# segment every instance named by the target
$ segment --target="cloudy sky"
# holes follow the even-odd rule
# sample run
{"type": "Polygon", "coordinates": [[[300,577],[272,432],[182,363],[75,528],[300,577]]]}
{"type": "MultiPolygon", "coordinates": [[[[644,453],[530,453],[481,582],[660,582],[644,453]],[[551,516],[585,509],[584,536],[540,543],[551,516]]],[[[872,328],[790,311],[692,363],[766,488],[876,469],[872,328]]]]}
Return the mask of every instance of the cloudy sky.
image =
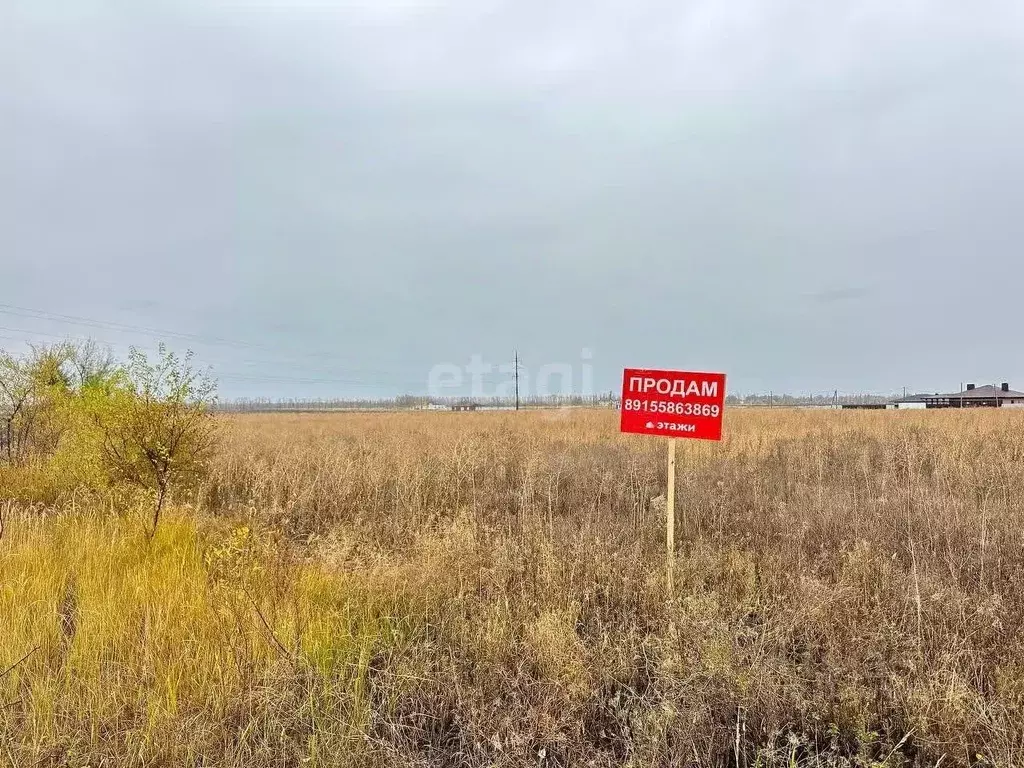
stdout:
{"type": "Polygon", "coordinates": [[[220,376],[222,396],[375,395],[425,391],[432,365],[507,361],[518,347],[528,371],[548,362],[579,366],[588,348],[597,389],[617,388],[623,365],[727,371],[732,391],[876,391],[953,389],[963,380],[1024,382],[1024,307],[1024,5],[1017,0],[796,2],[789,0],[594,0],[354,0],[0,0],[0,347],[88,334],[121,349],[165,339],[176,348],[190,347],[220,376]]]}

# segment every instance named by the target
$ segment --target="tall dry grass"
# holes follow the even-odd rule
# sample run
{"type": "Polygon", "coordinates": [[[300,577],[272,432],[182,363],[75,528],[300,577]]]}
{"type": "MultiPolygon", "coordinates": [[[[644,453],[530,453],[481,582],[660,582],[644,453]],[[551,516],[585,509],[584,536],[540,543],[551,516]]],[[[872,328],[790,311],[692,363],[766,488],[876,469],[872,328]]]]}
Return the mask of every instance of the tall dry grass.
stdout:
{"type": "Polygon", "coordinates": [[[237,416],[224,419],[215,471],[199,497],[179,506],[151,543],[134,515],[113,512],[97,498],[45,508],[9,504],[0,550],[0,755],[12,765],[446,766],[605,765],[1024,765],[1024,431],[1024,414],[1006,411],[893,412],[736,411],[729,414],[724,444],[680,443],[675,593],[665,597],[663,539],[664,442],[620,435],[610,411],[237,416]]]}

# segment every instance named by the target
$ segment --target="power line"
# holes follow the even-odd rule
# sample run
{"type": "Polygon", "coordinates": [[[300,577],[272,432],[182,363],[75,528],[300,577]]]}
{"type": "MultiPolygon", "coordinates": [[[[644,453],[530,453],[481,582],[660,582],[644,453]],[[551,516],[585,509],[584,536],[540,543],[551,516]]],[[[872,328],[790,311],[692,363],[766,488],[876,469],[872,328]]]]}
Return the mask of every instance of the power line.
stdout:
{"type": "MultiPolygon", "coordinates": [[[[218,379],[237,381],[276,382],[291,383],[326,384],[341,384],[355,386],[396,386],[396,381],[389,381],[358,379],[324,378],[293,376],[284,376],[272,374],[264,375],[255,375],[230,372],[218,372],[215,369],[214,373],[218,379]]],[[[397,383],[412,386],[422,386],[422,381],[405,380],[397,383]]]]}
{"type": "MultiPolygon", "coordinates": [[[[354,373],[358,375],[359,371],[349,371],[337,376],[324,377],[302,376],[292,376],[277,374],[259,374],[251,371],[245,372],[218,369],[217,366],[211,366],[211,371],[218,380],[226,381],[340,385],[360,387],[386,387],[416,389],[424,385],[424,380],[405,378],[405,374],[383,374],[377,376],[349,377],[354,373]]],[[[68,341],[69,336],[52,333],[0,326],[0,330],[32,336],[38,336],[68,341]]],[[[483,377],[504,376],[499,370],[477,374],[483,377]]],[[[96,337],[94,340],[112,347],[122,346],[96,337]]],[[[266,364],[262,361],[242,361],[242,365],[253,365],[266,364]]],[[[18,342],[24,338],[2,336],[18,342]]]]}
{"type": "MultiPolygon", "coordinates": [[[[279,351],[267,346],[232,339],[96,319],[0,303],[0,313],[29,319],[137,334],[154,335],[211,345],[268,352],[278,360],[243,360],[236,365],[253,366],[295,363],[297,359],[280,356],[279,351]]],[[[360,386],[419,387],[425,382],[418,379],[413,382],[401,373],[353,367],[335,369],[313,366],[313,370],[331,378],[303,376],[263,375],[216,370],[216,366],[211,366],[218,379],[228,380],[320,384],[339,384],[360,386]]],[[[23,335],[68,340],[71,335],[0,326],[0,330],[23,335]]],[[[79,339],[92,339],[113,348],[132,345],[106,339],[79,335],[79,339]]],[[[519,401],[519,376],[520,366],[516,350],[514,373],[517,408],[519,401]]],[[[485,378],[505,377],[500,369],[473,374],[485,378]]],[[[324,359],[325,353],[298,353],[297,358],[324,359]]],[[[4,337],[15,341],[24,340],[12,337],[4,337]]]]}
{"type": "MultiPolygon", "coordinates": [[[[281,350],[264,345],[246,341],[229,339],[222,337],[175,331],[153,327],[108,321],[74,315],[70,315],[0,303],[0,313],[31,319],[55,322],[136,334],[154,335],[158,337],[174,338],[206,345],[225,346],[237,349],[259,350],[282,358],[281,350]]],[[[283,357],[296,361],[307,359],[337,359],[333,355],[323,352],[294,352],[283,357]]],[[[389,375],[388,372],[378,370],[349,368],[371,374],[389,375]]]]}
{"type": "MultiPolygon", "coordinates": [[[[314,366],[319,372],[329,376],[339,372],[341,375],[364,374],[371,376],[387,377],[397,375],[393,372],[360,368],[333,369],[320,366],[314,366]]],[[[0,330],[32,336],[38,336],[62,340],[67,340],[70,334],[59,334],[42,331],[0,326],[0,330]]],[[[243,365],[271,365],[283,363],[289,363],[293,364],[298,362],[285,357],[277,360],[244,360],[237,363],[243,365]]],[[[80,339],[90,338],[108,346],[114,347],[131,346],[122,342],[115,342],[105,339],[92,336],[87,337],[79,335],[80,339]]],[[[114,331],[126,326],[119,324],[112,324],[114,331]]],[[[147,329],[139,326],[139,331],[132,332],[147,333],[147,329]]],[[[56,322],[69,322],[76,325],[78,321],[70,321],[56,320],[56,322]]],[[[101,323],[96,323],[91,327],[101,327],[101,323]]],[[[190,334],[178,334],[182,336],[193,336],[190,334]]],[[[257,347],[272,352],[269,348],[257,347]]],[[[50,318],[33,318],[38,319],[50,320],[50,318]]],[[[5,313],[4,309],[0,308],[0,313],[5,313]]]]}
{"type": "MultiPolygon", "coordinates": [[[[112,347],[129,347],[133,345],[90,335],[86,336],[80,334],[76,337],[70,334],[61,334],[44,331],[0,326],[0,330],[31,336],[38,336],[62,340],[77,338],[81,340],[93,340],[112,347]]],[[[342,375],[351,374],[367,374],[373,376],[390,376],[397,375],[392,371],[384,371],[377,369],[367,369],[359,367],[329,368],[314,366],[314,369],[328,375],[338,373],[342,375]]],[[[270,365],[291,362],[287,357],[281,357],[275,360],[261,360],[253,359],[237,361],[239,365],[270,365]]],[[[483,377],[498,377],[506,375],[501,371],[496,369],[491,371],[481,372],[474,374],[483,377]]],[[[24,339],[14,337],[6,337],[12,340],[19,341],[24,339]]],[[[265,346],[258,348],[274,352],[265,346]]],[[[0,308],[0,314],[5,311],[0,308]]]]}
{"type": "Polygon", "coordinates": [[[515,393],[515,409],[517,412],[520,408],[519,385],[519,366],[518,351],[515,349],[514,358],[515,393]]]}
{"type": "Polygon", "coordinates": [[[93,327],[137,333],[139,332],[206,343],[249,348],[258,348],[258,345],[214,337],[205,337],[201,335],[184,332],[180,332],[81,317],[22,307],[0,303],[0,313],[36,319],[51,320],[93,327]]]}
{"type": "MultiPolygon", "coordinates": [[[[398,382],[379,379],[368,379],[322,378],[295,376],[284,376],[275,374],[263,375],[256,375],[249,373],[239,373],[230,371],[220,371],[211,365],[218,379],[233,380],[269,381],[301,383],[341,384],[367,386],[377,386],[401,384],[410,385],[413,380],[405,379],[398,382]]],[[[0,330],[24,334],[32,336],[41,336],[63,340],[67,340],[69,336],[37,331],[31,331],[0,326],[0,330]]],[[[94,339],[99,342],[111,346],[120,346],[102,339],[94,339]]],[[[415,386],[421,385],[423,381],[415,381],[415,386]]],[[[15,337],[5,337],[12,340],[22,340],[15,337]]]]}

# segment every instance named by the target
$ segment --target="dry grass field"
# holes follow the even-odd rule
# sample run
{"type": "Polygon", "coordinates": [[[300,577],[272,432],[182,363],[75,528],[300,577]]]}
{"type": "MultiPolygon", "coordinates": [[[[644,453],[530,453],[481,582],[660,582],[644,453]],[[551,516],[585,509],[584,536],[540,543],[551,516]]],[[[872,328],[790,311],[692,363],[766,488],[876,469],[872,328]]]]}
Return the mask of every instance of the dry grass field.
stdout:
{"type": "Polygon", "coordinates": [[[72,495],[55,503],[37,503],[12,474],[0,478],[4,527],[0,544],[0,764],[15,766],[764,766],[1023,766],[1024,750],[1024,413],[1004,411],[850,412],[735,409],[728,414],[724,444],[680,443],[675,592],[666,596],[664,573],[665,442],[619,435],[613,411],[236,416],[221,420],[215,469],[198,497],[178,500],[150,541],[141,514],[101,495],[72,495]]]}

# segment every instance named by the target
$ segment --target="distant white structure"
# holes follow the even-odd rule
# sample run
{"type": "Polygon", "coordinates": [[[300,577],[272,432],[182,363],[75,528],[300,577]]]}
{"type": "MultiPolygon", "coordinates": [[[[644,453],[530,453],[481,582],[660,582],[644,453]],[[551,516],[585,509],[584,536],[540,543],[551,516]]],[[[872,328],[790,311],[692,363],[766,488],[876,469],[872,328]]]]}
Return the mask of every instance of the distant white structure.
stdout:
{"type": "Polygon", "coordinates": [[[889,410],[904,409],[990,407],[1024,408],[1024,393],[1010,389],[1009,384],[1004,382],[998,385],[994,384],[978,386],[970,382],[962,392],[939,394],[917,394],[903,397],[886,404],[844,404],[842,408],[865,409],[885,409],[889,410]]]}
{"type": "Polygon", "coordinates": [[[892,410],[897,409],[901,410],[908,409],[914,410],[927,408],[930,395],[920,394],[913,395],[905,396],[887,404],[886,409],[892,410]]]}

